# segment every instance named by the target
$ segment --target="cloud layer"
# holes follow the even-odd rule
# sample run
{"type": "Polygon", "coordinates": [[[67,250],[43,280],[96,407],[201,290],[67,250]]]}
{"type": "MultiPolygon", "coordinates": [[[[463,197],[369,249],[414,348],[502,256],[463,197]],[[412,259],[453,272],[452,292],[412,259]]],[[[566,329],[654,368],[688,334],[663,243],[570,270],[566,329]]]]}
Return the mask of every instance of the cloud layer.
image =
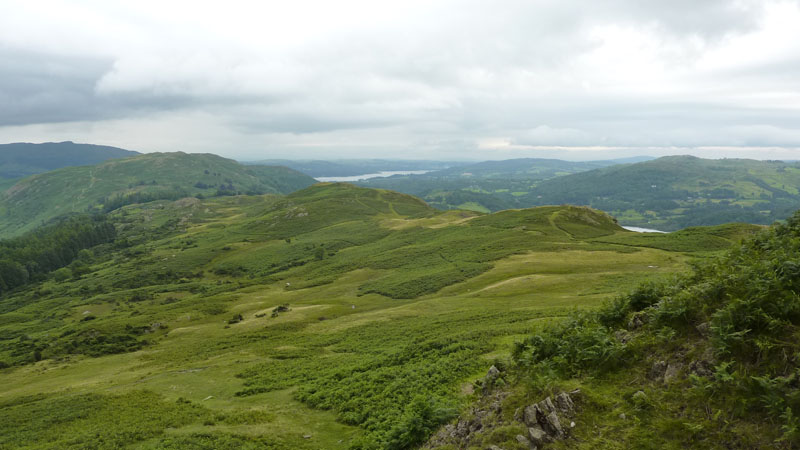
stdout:
{"type": "Polygon", "coordinates": [[[709,0],[703,1],[612,0],[605,2],[565,1],[406,1],[393,3],[364,1],[227,2],[211,6],[197,2],[25,1],[10,0],[0,22],[0,141],[74,140],[115,145],[142,151],[209,151],[242,159],[281,157],[381,157],[490,159],[525,156],[600,158],[638,154],[694,153],[698,155],[800,159],[800,14],[800,1],[709,0]]]}

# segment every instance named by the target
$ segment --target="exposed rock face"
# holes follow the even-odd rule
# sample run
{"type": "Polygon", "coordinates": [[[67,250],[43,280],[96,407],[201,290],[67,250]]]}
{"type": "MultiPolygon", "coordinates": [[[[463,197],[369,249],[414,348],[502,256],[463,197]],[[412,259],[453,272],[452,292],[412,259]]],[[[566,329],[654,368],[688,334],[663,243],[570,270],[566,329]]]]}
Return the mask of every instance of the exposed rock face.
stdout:
{"type": "Polygon", "coordinates": [[[546,443],[552,441],[546,433],[537,425],[528,429],[528,437],[532,447],[536,448],[540,447],[546,443]]]}
{"type": "MultiPolygon", "coordinates": [[[[575,411],[574,397],[579,391],[571,393],[563,392],[521,409],[521,414],[515,414],[512,423],[505,422],[502,416],[502,401],[505,397],[505,393],[497,392],[490,396],[483,398],[479,404],[454,424],[447,425],[434,435],[423,448],[432,449],[447,445],[459,448],[467,448],[480,442],[481,437],[489,434],[495,427],[515,424],[524,425],[527,429],[526,435],[517,435],[515,438],[518,443],[530,449],[541,449],[543,445],[568,437],[569,429],[575,426],[571,420],[575,411]]],[[[497,446],[487,446],[491,450],[497,446]]]]}
{"type": "Polygon", "coordinates": [[[554,400],[557,409],[563,412],[567,413],[571,416],[574,411],[574,403],[570,395],[564,392],[562,392],[556,396],[554,400]]]}
{"type": "Polygon", "coordinates": [[[434,435],[423,448],[435,448],[446,445],[455,445],[459,448],[467,448],[475,437],[483,433],[484,429],[490,428],[498,423],[502,423],[502,408],[501,404],[507,393],[503,392],[492,392],[494,388],[502,378],[502,373],[496,366],[492,365],[485,376],[475,383],[482,387],[481,391],[483,396],[477,405],[472,408],[455,423],[447,425],[434,435]]]}
{"type": "Polygon", "coordinates": [[[566,435],[566,431],[562,424],[561,418],[572,417],[574,410],[574,403],[569,394],[562,392],[553,398],[549,397],[535,404],[529,406],[524,409],[523,417],[523,421],[528,428],[528,438],[533,446],[540,447],[544,444],[559,439],[563,439],[566,435]]]}
{"type": "Polygon", "coordinates": [[[447,425],[434,434],[423,448],[431,449],[446,445],[450,445],[460,448],[467,448],[481,435],[495,426],[503,423],[501,403],[507,394],[502,392],[498,392],[482,398],[480,402],[467,413],[461,416],[456,423],[447,425]]]}

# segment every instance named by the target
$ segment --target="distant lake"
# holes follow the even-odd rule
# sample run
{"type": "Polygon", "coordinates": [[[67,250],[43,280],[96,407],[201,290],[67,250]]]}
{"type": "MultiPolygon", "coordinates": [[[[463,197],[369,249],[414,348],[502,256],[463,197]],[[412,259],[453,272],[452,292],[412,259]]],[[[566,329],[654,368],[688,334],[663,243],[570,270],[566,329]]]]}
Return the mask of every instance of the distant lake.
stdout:
{"type": "Polygon", "coordinates": [[[323,182],[345,182],[360,181],[373,178],[386,177],[397,175],[409,175],[424,174],[433,171],[431,170],[416,170],[412,171],[384,171],[376,173],[366,174],[354,176],[338,177],[316,177],[316,180],[323,182]]]}
{"type": "Polygon", "coordinates": [[[627,226],[623,226],[621,227],[625,229],[631,231],[643,233],[669,233],[664,231],[646,228],[627,226]]]}

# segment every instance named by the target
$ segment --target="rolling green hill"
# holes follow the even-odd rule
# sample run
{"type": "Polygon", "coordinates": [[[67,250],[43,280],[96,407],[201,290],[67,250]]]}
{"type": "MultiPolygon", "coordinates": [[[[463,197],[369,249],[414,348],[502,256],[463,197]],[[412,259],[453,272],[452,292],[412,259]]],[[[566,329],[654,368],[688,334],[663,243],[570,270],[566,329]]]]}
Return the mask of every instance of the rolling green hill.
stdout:
{"type": "Polygon", "coordinates": [[[768,224],[787,217],[800,206],[800,166],[794,163],[737,159],[708,160],[689,156],[672,156],[630,165],[614,166],[546,181],[540,184],[526,199],[530,204],[584,204],[609,212],[625,224],[668,230],[697,225],[713,225],[737,221],[761,224],[768,224]]]}
{"type": "Polygon", "coordinates": [[[25,143],[0,144],[0,184],[3,179],[16,179],[57,169],[62,167],[92,165],[111,159],[125,158],[135,156],[140,153],[114,147],[85,144],[78,144],[69,141],[57,143],[43,143],[39,144],[25,143]]]}
{"type": "Polygon", "coordinates": [[[67,167],[25,178],[0,194],[0,237],[16,236],[60,215],[91,210],[109,210],[125,204],[164,198],[174,199],[190,196],[210,196],[243,193],[288,193],[313,184],[313,179],[287,168],[264,166],[244,166],[232,160],[209,154],[188,154],[180,153],[153,153],[120,160],[112,160],[93,166],[67,167]]]}
{"type": "Polygon", "coordinates": [[[455,167],[419,175],[398,175],[387,178],[378,178],[361,181],[358,185],[394,190],[421,197],[432,206],[442,209],[465,209],[486,212],[517,208],[526,206],[519,201],[518,197],[529,192],[542,180],[613,165],[614,161],[575,162],[551,159],[526,158],[500,161],[489,161],[455,167]]]}
{"type": "MultiPolygon", "coordinates": [[[[100,217],[55,223],[47,235],[64,236],[53,245],[81,242],[85,249],[64,255],[74,261],[3,293],[0,301],[0,416],[1,448],[159,448],[412,449],[481,395],[471,384],[493,364],[502,366],[509,356],[510,344],[578,309],[594,308],[607,298],[625,293],[640,282],[686,270],[689,260],[711,257],[753,231],[746,226],[694,230],[691,242],[712,244],[688,249],[685,235],[642,246],[607,214],[584,207],[554,206],[483,214],[466,211],[436,211],[417,198],[395,192],[323,183],[290,194],[188,198],[127,205],[100,217]],[[98,236],[96,243],[74,239],[76,226],[98,236]],[[115,225],[113,237],[106,224],[115,225]]],[[[46,253],[41,236],[29,233],[7,242],[9,248],[21,249],[0,265],[0,277],[34,267],[26,261],[46,253]]],[[[496,434],[497,443],[513,442],[513,435],[496,434]]]]}
{"type": "Polygon", "coordinates": [[[552,204],[570,204],[587,205],[610,213],[626,225],[668,230],[700,225],[704,226],[735,222],[766,224],[787,218],[800,204],[800,165],[793,163],[736,159],[710,160],[687,156],[671,156],[637,163],[611,165],[607,162],[572,163],[554,160],[514,160],[486,163],[434,172],[422,175],[366,180],[358,184],[366,186],[388,188],[419,196],[435,207],[442,209],[462,208],[485,212],[552,204]]]}

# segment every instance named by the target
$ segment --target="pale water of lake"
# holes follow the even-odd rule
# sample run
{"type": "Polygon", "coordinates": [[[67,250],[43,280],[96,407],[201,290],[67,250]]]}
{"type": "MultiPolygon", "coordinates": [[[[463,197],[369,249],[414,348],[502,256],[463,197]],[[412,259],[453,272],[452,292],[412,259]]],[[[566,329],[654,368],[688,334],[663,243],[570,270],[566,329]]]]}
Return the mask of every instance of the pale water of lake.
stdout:
{"type": "Polygon", "coordinates": [[[629,226],[622,226],[622,228],[631,231],[643,233],[669,233],[667,232],[653,229],[637,227],[629,226]]]}
{"type": "Polygon", "coordinates": [[[423,174],[433,171],[431,170],[416,170],[414,171],[384,171],[376,173],[353,176],[341,177],[317,177],[316,180],[320,182],[347,182],[360,181],[373,178],[386,177],[397,175],[410,175],[423,174]]]}

